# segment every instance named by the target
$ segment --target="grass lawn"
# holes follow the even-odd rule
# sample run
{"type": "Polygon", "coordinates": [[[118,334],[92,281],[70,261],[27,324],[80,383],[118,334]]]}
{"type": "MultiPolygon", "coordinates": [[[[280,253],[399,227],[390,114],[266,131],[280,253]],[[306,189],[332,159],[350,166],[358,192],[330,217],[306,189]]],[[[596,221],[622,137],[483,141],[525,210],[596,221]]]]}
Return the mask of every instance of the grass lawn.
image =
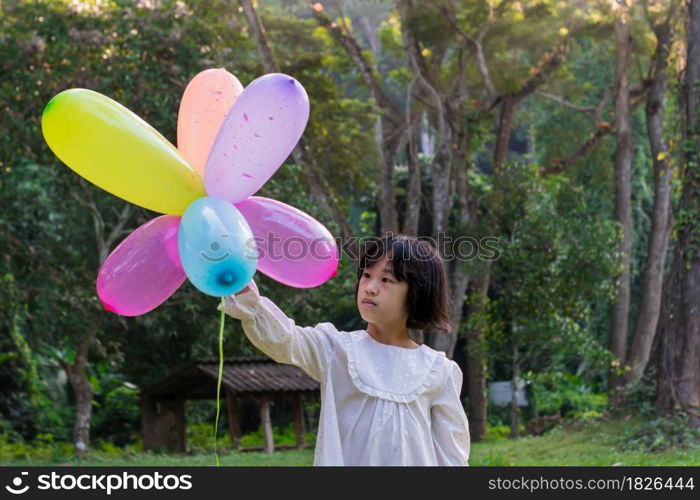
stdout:
{"type": "MultiPolygon", "coordinates": [[[[623,430],[643,424],[639,419],[570,423],[538,437],[528,436],[516,440],[504,439],[472,444],[470,464],[474,466],[634,466],[700,466],[700,443],[688,449],[672,449],[657,453],[621,451],[623,430]]],[[[169,454],[156,454],[147,452],[107,453],[95,451],[86,461],[69,458],[8,460],[0,455],[0,463],[13,466],[34,465],[139,466],[215,466],[214,452],[183,455],[169,454]]],[[[261,452],[222,451],[219,455],[221,466],[310,466],[313,461],[313,448],[279,451],[271,455],[261,452]]]]}
{"type": "Polygon", "coordinates": [[[610,421],[589,422],[585,424],[577,423],[572,426],[552,430],[541,436],[529,436],[514,440],[500,440],[472,444],[470,464],[477,466],[668,466],[700,466],[700,443],[689,449],[672,449],[663,452],[653,453],[638,451],[623,451],[619,448],[624,444],[622,435],[624,430],[641,425],[640,420],[614,420],[610,421]]]}

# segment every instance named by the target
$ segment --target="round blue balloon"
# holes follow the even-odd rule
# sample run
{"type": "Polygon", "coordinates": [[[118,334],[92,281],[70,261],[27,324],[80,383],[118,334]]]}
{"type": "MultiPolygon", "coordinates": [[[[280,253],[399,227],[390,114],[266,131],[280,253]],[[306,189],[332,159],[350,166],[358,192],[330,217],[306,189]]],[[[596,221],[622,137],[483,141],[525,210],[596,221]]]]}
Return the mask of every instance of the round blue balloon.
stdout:
{"type": "Polygon", "coordinates": [[[212,197],[202,197],[191,203],[184,213],[180,222],[178,237],[178,246],[182,266],[188,278],[196,288],[209,295],[221,297],[233,294],[244,288],[255,274],[258,260],[256,243],[252,232],[244,217],[234,205],[223,199],[212,197]]]}

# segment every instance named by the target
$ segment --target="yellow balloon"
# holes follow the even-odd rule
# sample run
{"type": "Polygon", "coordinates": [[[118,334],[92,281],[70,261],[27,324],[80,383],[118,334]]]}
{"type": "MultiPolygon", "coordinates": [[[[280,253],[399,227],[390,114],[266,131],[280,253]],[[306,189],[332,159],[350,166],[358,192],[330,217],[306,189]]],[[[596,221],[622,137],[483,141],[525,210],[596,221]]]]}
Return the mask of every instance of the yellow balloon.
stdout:
{"type": "Polygon", "coordinates": [[[42,132],[49,146],[61,161],[86,179],[103,189],[128,201],[148,209],[165,214],[181,215],[191,202],[206,195],[202,179],[174,146],[157,131],[134,113],[115,101],[95,91],[75,88],[59,93],[47,104],[42,117],[42,132]]]}

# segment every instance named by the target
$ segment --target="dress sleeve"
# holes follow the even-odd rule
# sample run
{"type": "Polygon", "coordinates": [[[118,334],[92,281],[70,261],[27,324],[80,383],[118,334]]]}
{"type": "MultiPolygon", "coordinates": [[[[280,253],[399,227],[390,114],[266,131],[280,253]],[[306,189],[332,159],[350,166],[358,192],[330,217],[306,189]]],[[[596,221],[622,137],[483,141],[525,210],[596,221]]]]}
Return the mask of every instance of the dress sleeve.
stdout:
{"type": "Polygon", "coordinates": [[[460,400],[460,395],[463,377],[461,369],[454,361],[450,361],[450,372],[441,390],[433,402],[431,408],[431,421],[433,442],[439,466],[467,466],[470,452],[470,437],[467,416],[460,400]]]}
{"type": "Polygon", "coordinates": [[[333,350],[332,334],[334,329],[330,323],[322,323],[314,327],[299,327],[288,317],[268,298],[260,296],[257,288],[252,281],[248,292],[225,298],[225,312],[230,316],[241,320],[244,332],[253,345],[277,362],[299,366],[313,378],[320,382],[333,350]]]}

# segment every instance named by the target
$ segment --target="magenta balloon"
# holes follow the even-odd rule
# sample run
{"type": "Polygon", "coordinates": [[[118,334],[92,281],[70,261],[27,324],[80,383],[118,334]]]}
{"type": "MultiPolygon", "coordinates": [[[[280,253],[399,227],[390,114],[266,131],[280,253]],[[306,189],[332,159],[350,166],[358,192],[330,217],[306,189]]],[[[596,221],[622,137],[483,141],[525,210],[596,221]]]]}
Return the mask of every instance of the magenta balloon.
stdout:
{"type": "Polygon", "coordinates": [[[329,231],[319,222],[304,212],[278,201],[262,197],[251,197],[235,205],[246,219],[254,235],[258,250],[258,270],[270,277],[286,285],[299,288],[307,288],[320,285],[336,274],[338,263],[338,250],[334,239],[329,231]]]}
{"type": "Polygon", "coordinates": [[[106,310],[125,316],[137,316],[150,311],[165,301],[187,279],[181,265],[178,250],[178,228],[181,217],[168,215],[155,218],[137,229],[118,245],[101,266],[97,280],[97,293],[106,310]]]}
{"type": "Polygon", "coordinates": [[[277,72],[263,76],[250,83],[242,92],[224,120],[209,154],[204,176],[206,190],[209,196],[225,199],[233,203],[241,202],[254,193],[270,178],[290,154],[301,136],[309,118],[309,102],[307,94],[302,85],[292,77],[277,72]]]}

